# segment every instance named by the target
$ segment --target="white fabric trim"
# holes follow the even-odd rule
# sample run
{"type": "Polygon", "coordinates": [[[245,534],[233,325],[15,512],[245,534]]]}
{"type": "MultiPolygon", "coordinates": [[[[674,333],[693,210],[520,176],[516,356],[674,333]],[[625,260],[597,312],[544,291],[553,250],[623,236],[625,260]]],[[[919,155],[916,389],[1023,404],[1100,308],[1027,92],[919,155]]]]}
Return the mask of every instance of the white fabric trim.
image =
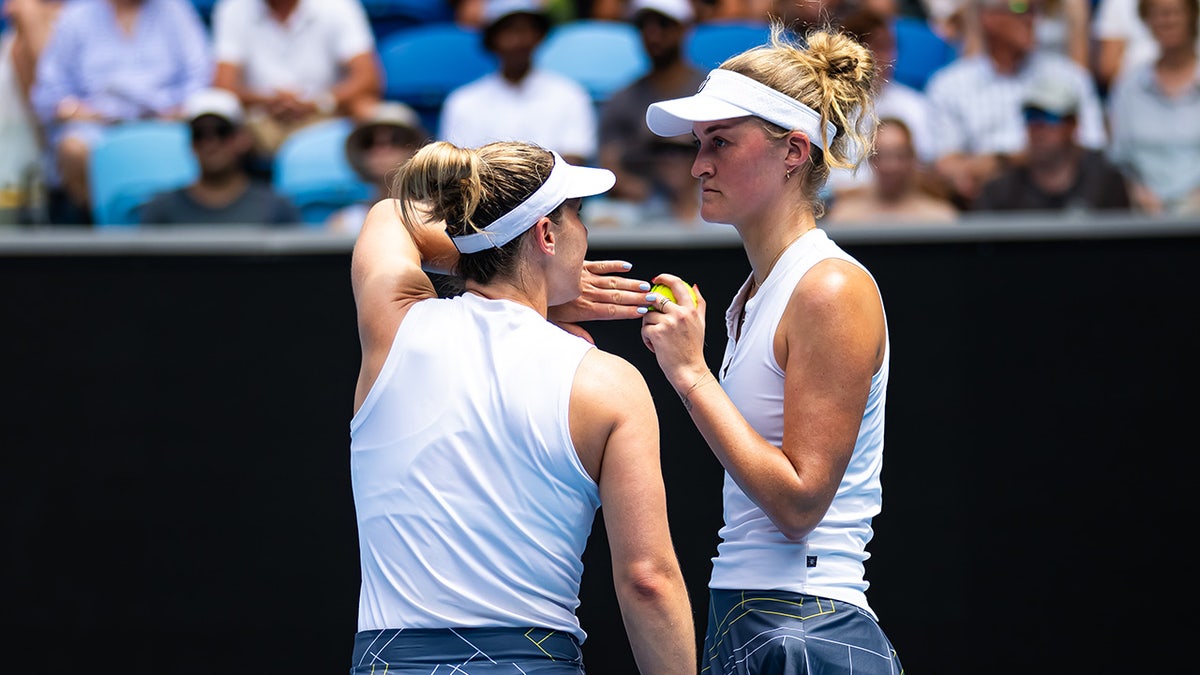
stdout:
{"type": "Polygon", "coordinates": [[[795,99],[753,79],[729,70],[713,69],[695,95],[653,103],[647,109],[646,122],[651,131],[660,136],[668,137],[691,133],[692,123],[750,116],[756,116],[776,124],[786,129],[804,132],[812,143],[825,150],[837,133],[833,122],[826,121],[823,135],[820,114],[795,99]]]}
{"type": "Polygon", "coordinates": [[[475,253],[490,248],[499,248],[511,241],[528,229],[542,217],[547,215],[568,199],[595,195],[608,191],[615,184],[615,176],[610,170],[569,165],[557,152],[551,151],[554,157],[554,165],[548,178],[533,194],[512,210],[492,222],[481,231],[452,238],[453,243],[461,254],[475,253]]]}

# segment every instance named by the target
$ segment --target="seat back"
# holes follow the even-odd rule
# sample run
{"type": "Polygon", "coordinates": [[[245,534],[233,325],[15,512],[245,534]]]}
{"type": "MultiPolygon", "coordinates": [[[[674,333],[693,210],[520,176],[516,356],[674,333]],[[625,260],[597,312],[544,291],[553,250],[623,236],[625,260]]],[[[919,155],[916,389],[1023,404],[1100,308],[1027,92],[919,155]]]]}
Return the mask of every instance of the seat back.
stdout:
{"type": "Polygon", "coordinates": [[[957,55],[956,49],[933,31],[926,20],[917,17],[899,16],[893,22],[896,47],[896,57],[893,76],[895,80],[919,90],[923,90],[930,76],[938,69],[952,61],[957,55]]]}
{"type": "Polygon", "coordinates": [[[190,145],[190,135],[187,123],[174,121],[131,121],[112,127],[91,150],[89,157],[89,184],[93,221],[97,227],[139,225],[138,209],[157,193],[186,185],[197,179],[199,168],[190,145]]]}
{"type": "Polygon", "coordinates": [[[650,65],[636,27],[627,22],[606,20],[581,19],[554,26],[534,54],[535,66],[570,77],[586,88],[595,104],[603,103],[614,92],[630,83],[648,71],[650,65]]]}
{"type": "Polygon", "coordinates": [[[416,107],[439,106],[453,89],[494,71],[498,65],[495,57],[482,46],[482,38],[478,30],[453,23],[433,23],[400,30],[388,35],[378,47],[386,79],[385,98],[402,101],[416,107]]]}
{"type": "Polygon", "coordinates": [[[299,210],[305,224],[320,225],[337,209],[371,197],[374,189],[354,172],[345,156],[345,141],[352,128],[351,122],[343,117],[319,122],[295,131],[283,141],[273,160],[272,182],[275,190],[290,199],[299,210]]]}
{"type": "Polygon", "coordinates": [[[706,72],[717,67],[726,59],[747,49],[766,44],[770,34],[769,26],[766,22],[744,21],[713,21],[694,25],[685,39],[684,50],[685,56],[699,68],[706,72]]]}

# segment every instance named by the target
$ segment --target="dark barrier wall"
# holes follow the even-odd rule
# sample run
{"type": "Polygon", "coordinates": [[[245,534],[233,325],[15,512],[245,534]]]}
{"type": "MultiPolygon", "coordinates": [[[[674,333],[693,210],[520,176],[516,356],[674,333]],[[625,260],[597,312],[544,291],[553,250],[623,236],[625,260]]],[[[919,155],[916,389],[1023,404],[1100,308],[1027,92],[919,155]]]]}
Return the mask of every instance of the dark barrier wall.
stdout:
{"type": "MultiPolygon", "coordinates": [[[[127,673],[346,672],[356,617],[358,562],[348,471],[348,426],[358,354],[346,248],[322,251],[145,252],[116,246],[82,255],[0,248],[0,352],[6,356],[0,400],[0,490],[3,495],[0,625],[9,646],[0,662],[3,672],[66,673],[101,667],[127,673]]],[[[1189,651],[1194,582],[1184,553],[1194,522],[1198,443],[1190,425],[1196,414],[1200,235],[1185,231],[1152,236],[898,241],[846,238],[843,245],[872,269],[883,289],[893,343],[882,510],[868,563],[869,597],[911,673],[1157,672],[1189,651]]],[[[637,322],[590,325],[599,344],[632,360],[647,375],[662,421],[663,457],[675,541],[693,597],[698,632],[706,622],[705,586],[720,520],[721,471],[640,341],[637,322]]],[[[699,284],[709,302],[709,364],[719,363],[723,309],[749,268],[738,246],[636,248],[594,244],[592,258],[623,257],[644,277],[669,270],[699,284]]],[[[613,595],[601,518],[588,548],[580,617],[591,634],[584,650],[591,675],[635,673],[613,595]]]]}

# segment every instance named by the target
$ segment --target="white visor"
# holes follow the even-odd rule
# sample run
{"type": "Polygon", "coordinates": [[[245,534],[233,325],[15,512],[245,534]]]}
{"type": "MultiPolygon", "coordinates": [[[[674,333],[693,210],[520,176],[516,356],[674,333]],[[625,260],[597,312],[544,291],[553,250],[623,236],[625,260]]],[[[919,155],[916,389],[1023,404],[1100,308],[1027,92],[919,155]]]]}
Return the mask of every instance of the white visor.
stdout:
{"type": "Polygon", "coordinates": [[[512,210],[489,224],[481,231],[451,238],[460,254],[474,253],[491,248],[499,248],[511,241],[534,225],[541,217],[546,216],[568,199],[592,196],[606,192],[615,185],[615,175],[607,169],[576,166],[566,163],[558,153],[553,152],[554,165],[548,178],[533,194],[512,210]]]}
{"type": "Polygon", "coordinates": [[[824,149],[837,133],[833,122],[825,122],[823,135],[820,114],[793,98],[746,76],[729,70],[713,69],[695,95],[653,103],[646,110],[646,123],[650,130],[657,135],[667,137],[690,133],[694,122],[703,122],[751,116],[756,116],[787,129],[804,132],[813,144],[824,149]]]}

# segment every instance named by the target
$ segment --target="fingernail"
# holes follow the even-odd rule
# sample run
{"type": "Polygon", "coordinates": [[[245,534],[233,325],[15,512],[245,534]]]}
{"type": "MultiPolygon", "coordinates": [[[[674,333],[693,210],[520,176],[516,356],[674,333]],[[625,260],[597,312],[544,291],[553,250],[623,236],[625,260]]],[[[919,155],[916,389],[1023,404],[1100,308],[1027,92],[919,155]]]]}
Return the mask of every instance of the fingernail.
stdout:
{"type": "Polygon", "coordinates": [[[639,287],[639,290],[644,291],[648,291],[651,289],[651,285],[647,282],[642,282],[639,287]]]}
{"type": "Polygon", "coordinates": [[[659,297],[657,294],[651,293],[645,296],[645,301],[648,303],[654,303],[658,301],[659,297]]]}
{"type": "Polygon", "coordinates": [[[638,307],[636,310],[638,314],[645,314],[649,311],[647,307],[638,307]]]}
{"type": "Polygon", "coordinates": [[[623,262],[621,267],[625,270],[629,270],[632,268],[632,264],[628,262],[623,262]]]}

